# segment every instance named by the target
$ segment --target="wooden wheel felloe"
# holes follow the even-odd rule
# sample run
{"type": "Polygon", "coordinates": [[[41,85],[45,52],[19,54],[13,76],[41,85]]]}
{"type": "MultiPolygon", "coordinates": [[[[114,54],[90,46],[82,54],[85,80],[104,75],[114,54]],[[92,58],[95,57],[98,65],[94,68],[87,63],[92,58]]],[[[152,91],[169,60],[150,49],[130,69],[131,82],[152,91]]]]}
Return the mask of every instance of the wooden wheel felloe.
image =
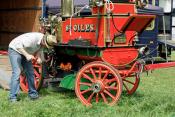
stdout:
{"type": "Polygon", "coordinates": [[[132,76],[128,77],[122,79],[124,88],[129,95],[132,95],[137,89],[139,85],[140,79],[139,75],[136,73],[132,76]]]}
{"type": "Polygon", "coordinates": [[[93,101],[94,102],[98,103],[99,102],[104,102],[107,104],[112,105],[116,103],[119,99],[122,91],[122,81],[119,74],[117,70],[115,69],[110,65],[103,62],[92,62],[88,64],[87,64],[81,68],[76,77],[75,86],[75,91],[77,96],[80,100],[81,102],[87,106],[92,106],[93,101]]]}
{"type": "MultiPolygon", "coordinates": [[[[34,70],[35,78],[34,77],[35,88],[39,91],[42,85],[43,77],[42,78],[40,71],[41,73],[41,68],[43,68],[39,65],[35,64],[36,65],[32,65],[34,66],[34,70]]],[[[24,73],[22,73],[20,77],[20,86],[23,92],[28,93],[28,86],[27,79],[24,73]]]]}

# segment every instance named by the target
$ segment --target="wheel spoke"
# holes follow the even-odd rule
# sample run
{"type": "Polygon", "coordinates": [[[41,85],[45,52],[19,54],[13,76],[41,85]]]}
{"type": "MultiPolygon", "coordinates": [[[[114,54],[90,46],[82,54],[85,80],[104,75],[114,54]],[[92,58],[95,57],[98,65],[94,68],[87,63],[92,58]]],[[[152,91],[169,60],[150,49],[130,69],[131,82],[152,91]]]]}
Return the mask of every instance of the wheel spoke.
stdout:
{"type": "Polygon", "coordinates": [[[87,89],[89,90],[85,90],[81,92],[82,95],[88,92],[92,91],[92,88],[87,89]]]}
{"type": "Polygon", "coordinates": [[[133,85],[136,84],[128,80],[124,79],[122,80],[125,81],[133,85]]]}
{"type": "Polygon", "coordinates": [[[100,102],[99,101],[99,93],[97,93],[96,96],[96,103],[100,102]]]}
{"type": "Polygon", "coordinates": [[[108,86],[104,88],[107,88],[105,89],[114,90],[118,90],[118,87],[108,86]]]}
{"type": "Polygon", "coordinates": [[[95,81],[87,75],[88,74],[82,73],[83,77],[83,78],[87,79],[93,83],[95,81]]]}
{"type": "Polygon", "coordinates": [[[110,96],[114,101],[115,99],[115,98],[109,91],[105,90],[103,91],[110,96]]]}
{"type": "Polygon", "coordinates": [[[80,82],[80,85],[92,86],[92,84],[90,83],[80,82]]]}
{"type": "Polygon", "coordinates": [[[95,80],[97,79],[96,74],[95,74],[93,69],[91,67],[90,70],[95,80]]]}
{"type": "Polygon", "coordinates": [[[26,88],[28,88],[28,83],[26,83],[26,88]]]}
{"type": "Polygon", "coordinates": [[[95,93],[93,92],[89,97],[87,101],[90,103],[92,98],[93,97],[95,93]]]}
{"type": "Polygon", "coordinates": [[[107,71],[102,79],[103,80],[106,78],[110,71],[108,69],[107,71]]]}
{"type": "Polygon", "coordinates": [[[110,83],[116,81],[116,78],[111,78],[113,79],[106,80],[106,83],[110,83]]]}
{"type": "Polygon", "coordinates": [[[41,76],[40,75],[35,69],[34,71],[35,77],[41,76]]]}
{"type": "Polygon", "coordinates": [[[128,93],[130,91],[126,84],[123,82],[123,84],[127,91],[128,93]]]}
{"type": "Polygon", "coordinates": [[[99,74],[98,78],[101,79],[102,72],[102,68],[100,66],[99,69],[99,74]]]}
{"type": "Polygon", "coordinates": [[[101,93],[100,93],[105,103],[109,103],[108,102],[103,92],[101,93]]]}

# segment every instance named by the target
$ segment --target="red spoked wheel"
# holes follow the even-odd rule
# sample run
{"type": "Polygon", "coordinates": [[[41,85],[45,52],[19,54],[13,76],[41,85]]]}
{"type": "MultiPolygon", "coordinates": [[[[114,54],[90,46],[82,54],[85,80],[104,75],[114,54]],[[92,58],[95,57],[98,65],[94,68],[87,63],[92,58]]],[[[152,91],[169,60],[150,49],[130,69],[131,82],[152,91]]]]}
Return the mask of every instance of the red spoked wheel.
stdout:
{"type": "Polygon", "coordinates": [[[98,103],[99,102],[103,102],[107,104],[112,105],[116,103],[119,99],[122,92],[122,81],[118,72],[115,68],[110,65],[103,62],[99,62],[99,61],[97,62],[92,62],[87,64],[81,68],[76,77],[75,87],[75,91],[77,96],[84,105],[88,106],[92,106],[93,101],[94,102],[98,103]]]}
{"type": "Polygon", "coordinates": [[[127,94],[132,95],[137,89],[139,85],[140,79],[140,78],[138,74],[139,73],[135,73],[133,76],[122,78],[124,89],[126,90],[127,94]]]}
{"type": "MultiPolygon", "coordinates": [[[[34,81],[36,90],[39,91],[42,85],[43,79],[43,77],[41,75],[42,68],[41,65],[34,64],[33,66],[34,68],[34,72],[35,76],[34,81]]],[[[22,90],[24,93],[28,93],[28,86],[27,79],[25,75],[26,74],[22,72],[20,78],[20,86],[22,90]]]]}

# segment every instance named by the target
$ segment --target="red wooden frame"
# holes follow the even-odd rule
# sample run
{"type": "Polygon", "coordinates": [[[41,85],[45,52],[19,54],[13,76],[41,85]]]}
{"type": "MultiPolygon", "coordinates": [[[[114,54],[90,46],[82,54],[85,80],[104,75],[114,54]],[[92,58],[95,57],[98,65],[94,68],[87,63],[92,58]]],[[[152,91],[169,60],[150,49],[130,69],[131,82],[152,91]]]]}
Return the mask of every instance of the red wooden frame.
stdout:
{"type": "Polygon", "coordinates": [[[175,67],[175,62],[165,62],[167,63],[163,63],[151,64],[145,65],[144,69],[147,71],[149,70],[153,70],[162,68],[175,67]]]}

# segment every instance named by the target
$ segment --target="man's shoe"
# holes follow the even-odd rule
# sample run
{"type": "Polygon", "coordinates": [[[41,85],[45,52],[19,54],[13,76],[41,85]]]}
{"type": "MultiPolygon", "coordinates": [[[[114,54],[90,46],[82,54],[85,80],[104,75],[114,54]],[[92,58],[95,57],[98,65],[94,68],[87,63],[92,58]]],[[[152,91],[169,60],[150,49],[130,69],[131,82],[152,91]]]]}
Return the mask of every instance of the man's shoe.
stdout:
{"type": "Polygon", "coordinates": [[[8,100],[12,103],[15,103],[20,100],[14,99],[10,99],[8,100]]]}
{"type": "Polygon", "coordinates": [[[32,100],[35,100],[39,98],[39,96],[37,95],[33,95],[31,96],[28,97],[32,100]]]}

